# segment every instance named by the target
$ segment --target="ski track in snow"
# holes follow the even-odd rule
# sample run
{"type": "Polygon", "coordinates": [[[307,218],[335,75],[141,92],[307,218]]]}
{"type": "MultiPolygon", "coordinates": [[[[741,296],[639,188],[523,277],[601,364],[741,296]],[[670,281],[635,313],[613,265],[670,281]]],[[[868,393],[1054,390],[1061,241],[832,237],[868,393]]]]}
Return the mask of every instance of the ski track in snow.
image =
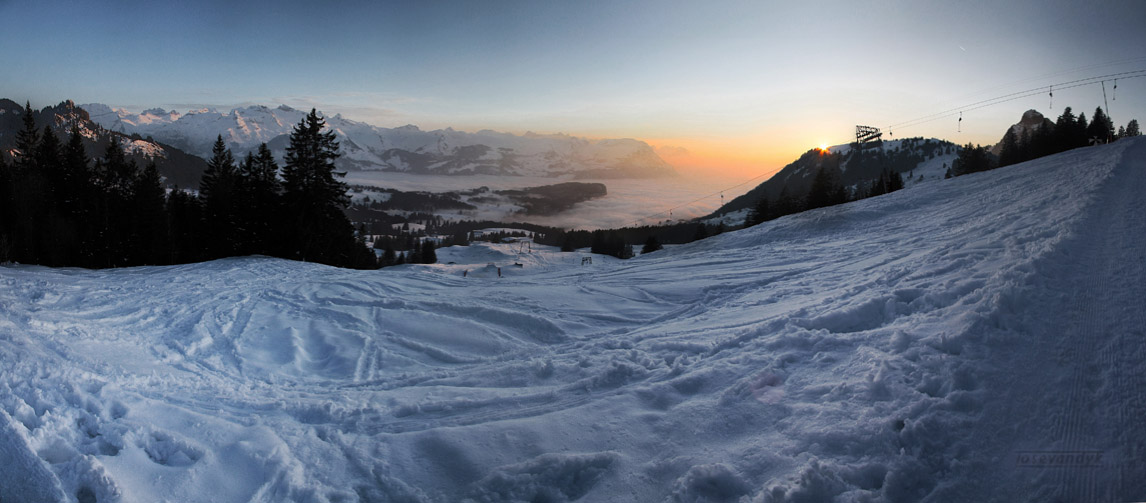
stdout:
{"type": "Polygon", "coordinates": [[[593,266],[544,248],[521,257],[510,244],[439,250],[439,257],[458,265],[408,266],[366,273],[257,257],[178,266],[95,271],[19,266],[0,267],[0,465],[0,501],[1021,501],[1125,501],[1146,499],[1146,365],[1146,285],[1146,141],[1126,140],[777,220],[624,262],[596,256],[593,266]],[[1099,465],[1029,466],[1018,459],[1024,452],[1101,452],[1099,465]],[[502,279],[485,262],[502,265],[502,279]]]}

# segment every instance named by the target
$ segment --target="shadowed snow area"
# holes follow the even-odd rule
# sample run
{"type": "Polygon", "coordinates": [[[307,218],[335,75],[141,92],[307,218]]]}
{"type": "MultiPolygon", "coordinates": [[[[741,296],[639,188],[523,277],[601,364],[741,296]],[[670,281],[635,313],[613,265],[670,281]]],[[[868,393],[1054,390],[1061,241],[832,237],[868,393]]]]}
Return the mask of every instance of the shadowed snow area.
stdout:
{"type": "Polygon", "coordinates": [[[1136,139],[1073,151],[1016,166],[919,186],[889,195],[805,213],[625,261],[598,256],[582,267],[580,254],[504,243],[438,250],[443,265],[352,271],[266,258],[243,258],[180,266],[95,271],[13,266],[0,270],[0,501],[327,501],[1129,501],[1146,499],[1146,317],[1146,142],[1136,139]]]}

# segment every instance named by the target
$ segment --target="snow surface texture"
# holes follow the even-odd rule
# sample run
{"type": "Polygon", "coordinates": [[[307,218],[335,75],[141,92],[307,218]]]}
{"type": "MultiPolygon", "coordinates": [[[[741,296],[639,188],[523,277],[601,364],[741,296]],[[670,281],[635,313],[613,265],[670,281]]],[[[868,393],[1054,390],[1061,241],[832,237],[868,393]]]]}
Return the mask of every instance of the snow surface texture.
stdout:
{"type": "Polygon", "coordinates": [[[0,273],[0,501],[479,501],[1132,501],[1146,499],[1146,318],[1146,140],[1125,140],[789,217],[622,262],[595,255],[592,265],[580,266],[580,256],[505,244],[442,249],[438,257],[455,265],[407,266],[365,273],[265,258],[244,258],[181,266],[94,271],[7,265],[0,273]]]}

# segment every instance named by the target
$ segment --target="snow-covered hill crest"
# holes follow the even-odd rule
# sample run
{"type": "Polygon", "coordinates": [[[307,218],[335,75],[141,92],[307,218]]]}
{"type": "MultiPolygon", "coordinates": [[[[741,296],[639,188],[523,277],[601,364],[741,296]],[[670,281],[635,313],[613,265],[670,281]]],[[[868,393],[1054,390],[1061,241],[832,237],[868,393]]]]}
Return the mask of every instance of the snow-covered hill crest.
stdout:
{"type": "MultiPolygon", "coordinates": [[[[629,139],[592,140],[565,135],[513,134],[484,130],[472,133],[448,129],[424,131],[413,125],[391,128],[378,127],[337,116],[326,117],[327,125],[336,133],[342,158],[338,161],[342,168],[450,175],[486,174],[590,178],[634,178],[673,175],[675,171],[645,142],[629,139]]],[[[254,106],[223,112],[213,109],[195,110],[184,114],[154,108],[137,114],[99,104],[81,105],[91,115],[93,120],[111,130],[150,136],[205,157],[209,156],[214,141],[220,134],[236,153],[243,154],[266,142],[280,157],[284,153],[289,134],[306,113],[287,106],[276,107],[254,106]]]]}
{"type": "Polygon", "coordinates": [[[0,266],[0,497],[5,501],[413,501],[754,501],[1140,501],[1146,496],[1145,432],[1139,423],[1146,414],[1146,259],[1146,139],[1129,139],[793,215],[626,261],[506,243],[441,249],[442,264],[364,272],[258,257],[176,266],[93,270],[0,266]]]}

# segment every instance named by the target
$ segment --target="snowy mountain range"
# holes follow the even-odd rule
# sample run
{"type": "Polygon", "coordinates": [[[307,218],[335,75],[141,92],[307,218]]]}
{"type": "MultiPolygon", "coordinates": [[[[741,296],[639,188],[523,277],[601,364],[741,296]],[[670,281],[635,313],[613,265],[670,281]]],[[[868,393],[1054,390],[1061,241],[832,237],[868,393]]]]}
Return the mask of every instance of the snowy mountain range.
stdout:
{"type": "MultiPolygon", "coordinates": [[[[646,142],[630,139],[593,140],[560,134],[544,135],[529,133],[520,135],[484,130],[472,133],[448,129],[424,131],[413,125],[391,128],[379,127],[334,115],[325,118],[340,143],[340,169],[375,170],[444,175],[486,174],[586,178],[640,178],[672,175],[676,173],[646,142]]],[[[307,113],[284,105],[276,108],[253,106],[222,112],[208,108],[182,113],[160,109],[149,109],[137,114],[100,104],[87,104],[80,107],[89,112],[93,120],[108,129],[128,134],[137,134],[171,144],[199,156],[208,157],[216,137],[221,135],[233,151],[242,156],[265,142],[280,158],[284,154],[292,129],[307,113]]]]}
{"type": "MultiPolygon", "coordinates": [[[[83,138],[87,155],[93,159],[102,157],[113,136],[118,138],[127,157],[141,167],[154,161],[167,183],[184,187],[197,187],[206,162],[202,159],[163,142],[122,131],[110,130],[93,121],[89,114],[84,108],[76,106],[73,101],[67,100],[55,105],[32,111],[37,128],[51,127],[62,142],[66,142],[73,126],[77,126],[83,138]]],[[[24,107],[10,99],[0,99],[0,155],[10,156],[15,145],[16,133],[24,127],[23,122],[24,107]]]]}

